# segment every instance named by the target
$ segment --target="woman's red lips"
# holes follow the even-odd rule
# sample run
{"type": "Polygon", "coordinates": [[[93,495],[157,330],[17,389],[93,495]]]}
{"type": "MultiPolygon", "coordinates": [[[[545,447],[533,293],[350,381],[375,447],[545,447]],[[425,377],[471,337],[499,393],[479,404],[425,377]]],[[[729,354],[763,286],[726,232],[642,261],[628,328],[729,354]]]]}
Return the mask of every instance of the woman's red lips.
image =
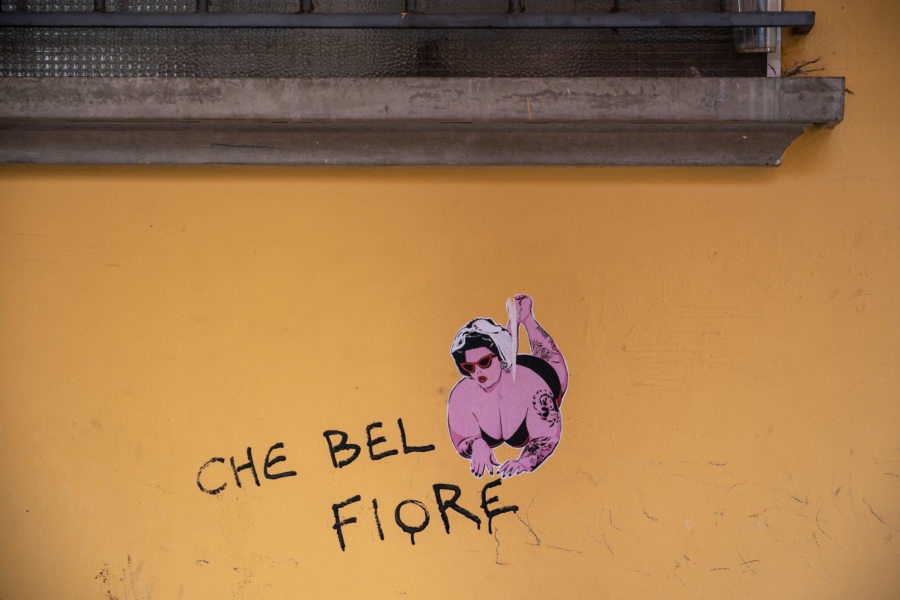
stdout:
{"type": "Polygon", "coordinates": [[[487,378],[484,376],[479,376],[478,379],[479,382],[482,383],[486,382],[487,378]]]}

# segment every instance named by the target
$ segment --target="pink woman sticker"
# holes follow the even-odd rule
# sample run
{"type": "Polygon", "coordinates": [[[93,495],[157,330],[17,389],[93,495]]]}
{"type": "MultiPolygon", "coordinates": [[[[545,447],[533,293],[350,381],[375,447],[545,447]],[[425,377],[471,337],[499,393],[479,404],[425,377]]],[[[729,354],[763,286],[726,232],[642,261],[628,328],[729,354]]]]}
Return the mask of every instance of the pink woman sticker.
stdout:
{"type": "Polygon", "coordinates": [[[451,354],[462,377],[451,392],[448,401],[448,427],[451,440],[457,452],[470,462],[470,471],[479,479],[486,471],[493,476],[495,466],[499,475],[504,478],[534,471],[554,452],[561,438],[562,422],[560,406],[568,384],[568,373],[565,361],[555,342],[534,318],[532,297],[522,294],[507,302],[508,322],[505,328],[488,318],[478,318],[468,322],[458,331],[451,347],[451,354]],[[504,444],[522,449],[517,459],[505,461],[501,466],[495,457],[494,449],[504,444]],[[517,354],[519,326],[524,327],[532,354],[517,354]]]}

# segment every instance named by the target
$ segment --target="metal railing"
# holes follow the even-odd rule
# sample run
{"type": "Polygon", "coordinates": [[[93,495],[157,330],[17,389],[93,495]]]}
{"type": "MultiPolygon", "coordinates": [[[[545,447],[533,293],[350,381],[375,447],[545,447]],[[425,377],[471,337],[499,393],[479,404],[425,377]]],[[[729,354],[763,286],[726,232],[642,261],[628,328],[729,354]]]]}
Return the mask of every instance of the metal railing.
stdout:
{"type": "Polygon", "coordinates": [[[503,14],[427,14],[416,12],[414,0],[407,0],[405,13],[314,13],[311,0],[303,0],[300,13],[239,13],[209,12],[208,0],[198,0],[196,13],[158,13],[106,12],[105,0],[95,0],[93,12],[0,12],[0,27],[151,27],[234,28],[389,29],[609,29],[632,28],[716,28],[787,27],[800,34],[809,33],[815,22],[815,13],[810,11],[778,12],[740,12],[624,13],[524,13],[518,0],[510,0],[510,12],[503,14]]]}

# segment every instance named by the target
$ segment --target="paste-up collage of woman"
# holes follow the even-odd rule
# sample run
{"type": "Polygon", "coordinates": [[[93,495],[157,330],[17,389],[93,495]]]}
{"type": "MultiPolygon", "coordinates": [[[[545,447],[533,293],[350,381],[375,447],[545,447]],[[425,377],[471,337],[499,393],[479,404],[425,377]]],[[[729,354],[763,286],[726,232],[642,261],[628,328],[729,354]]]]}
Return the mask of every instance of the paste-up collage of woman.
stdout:
{"type": "Polygon", "coordinates": [[[511,301],[507,301],[508,322],[505,328],[489,318],[477,318],[465,324],[457,333],[451,347],[451,354],[462,377],[452,390],[448,400],[447,415],[450,438],[457,452],[470,462],[470,472],[479,479],[486,472],[493,475],[496,467],[499,475],[504,478],[534,471],[550,457],[560,441],[562,430],[561,403],[568,385],[568,371],[564,357],[555,342],[534,317],[532,297],[520,293],[511,301]],[[522,449],[518,458],[499,464],[493,450],[503,444],[522,449]],[[517,354],[519,326],[524,327],[532,354],[517,354]]]}

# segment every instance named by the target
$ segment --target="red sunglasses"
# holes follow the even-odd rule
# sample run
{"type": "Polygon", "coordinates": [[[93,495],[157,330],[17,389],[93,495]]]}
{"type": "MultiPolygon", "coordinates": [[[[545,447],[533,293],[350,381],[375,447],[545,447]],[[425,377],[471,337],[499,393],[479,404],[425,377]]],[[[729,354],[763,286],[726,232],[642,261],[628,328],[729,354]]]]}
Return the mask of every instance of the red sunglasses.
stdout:
{"type": "Polygon", "coordinates": [[[493,354],[489,354],[479,360],[474,362],[463,362],[459,363],[460,367],[465,371],[469,373],[474,373],[477,366],[483,369],[489,368],[492,362],[494,356],[493,354]]]}

